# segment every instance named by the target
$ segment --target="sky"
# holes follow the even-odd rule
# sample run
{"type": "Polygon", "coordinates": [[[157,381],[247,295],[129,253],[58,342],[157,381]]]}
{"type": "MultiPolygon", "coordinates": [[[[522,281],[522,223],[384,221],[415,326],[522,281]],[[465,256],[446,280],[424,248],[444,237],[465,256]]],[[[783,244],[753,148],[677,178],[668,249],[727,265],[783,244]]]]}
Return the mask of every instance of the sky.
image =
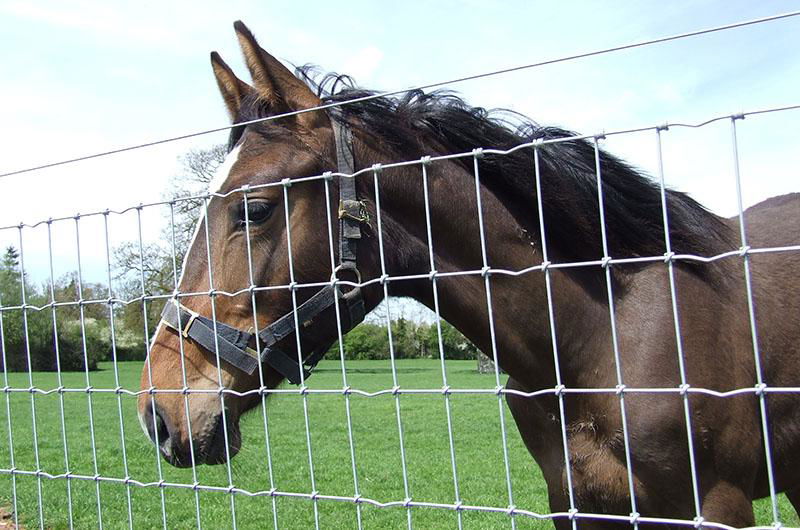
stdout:
{"type": "MultiPolygon", "coordinates": [[[[581,52],[797,10],[800,2],[771,0],[592,2],[442,0],[438,2],[216,2],[26,1],[0,0],[0,153],[0,173],[228,124],[228,118],[212,75],[207,54],[216,49],[243,79],[248,79],[231,24],[242,18],[266,49],[288,64],[317,63],[323,70],[351,74],[363,88],[394,90],[565,56],[581,52]]],[[[556,125],[586,134],[673,122],[691,123],[744,111],[800,104],[800,16],[762,24],[446,86],[475,106],[508,108],[524,114],[541,124],[556,125]]],[[[0,179],[0,227],[89,212],[123,208],[161,199],[169,178],[180,171],[180,156],[189,150],[226,141],[226,133],[217,133],[118,155],[0,179]]],[[[691,195],[721,215],[736,213],[730,122],[722,122],[700,129],[672,129],[663,134],[666,183],[691,195]]],[[[800,154],[796,130],[800,110],[749,117],[737,124],[745,206],[778,194],[800,190],[800,154]]],[[[81,259],[86,277],[98,282],[107,277],[103,216],[81,222],[81,259]]],[[[652,174],[656,174],[655,132],[608,138],[604,146],[652,174]]],[[[52,224],[54,276],[77,268],[74,222],[52,224]]],[[[35,278],[48,277],[47,226],[23,230],[26,267],[35,278]]],[[[138,237],[136,210],[121,216],[109,216],[109,246],[138,237]]],[[[157,240],[165,211],[146,209],[141,220],[145,242],[157,240]]],[[[0,230],[0,245],[19,244],[16,230],[0,230]]]]}

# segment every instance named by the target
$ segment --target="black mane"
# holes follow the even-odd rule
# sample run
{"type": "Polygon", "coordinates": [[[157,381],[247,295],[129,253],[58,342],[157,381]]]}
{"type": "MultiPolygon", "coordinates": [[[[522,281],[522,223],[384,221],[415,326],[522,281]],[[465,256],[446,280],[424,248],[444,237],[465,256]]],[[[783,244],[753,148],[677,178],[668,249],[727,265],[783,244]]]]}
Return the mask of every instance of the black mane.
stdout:
{"type": "MultiPolygon", "coordinates": [[[[405,160],[427,155],[468,152],[480,147],[505,150],[538,139],[547,140],[577,136],[572,132],[553,127],[542,127],[521,115],[507,110],[488,111],[480,107],[472,107],[450,92],[413,90],[396,97],[378,97],[338,107],[345,118],[358,122],[405,160]]],[[[586,140],[567,140],[539,147],[543,206],[549,245],[558,260],[576,261],[600,259],[603,255],[597,189],[594,144],[586,140]]],[[[664,255],[665,250],[660,188],[658,184],[620,159],[600,149],[600,164],[609,255],[616,258],[664,255]]],[[[480,162],[481,181],[508,205],[523,227],[538,234],[538,214],[535,190],[533,149],[522,149],[508,155],[485,155],[480,162]]],[[[731,249],[730,230],[723,220],[684,193],[666,190],[672,250],[676,253],[711,255],[731,249]]],[[[324,104],[342,102],[376,94],[356,87],[349,77],[333,74],[318,76],[312,66],[297,68],[297,75],[318,92],[324,104]]],[[[472,173],[472,157],[455,159],[472,173]]],[[[260,110],[251,106],[249,114],[238,121],[255,118],[260,110]]]]}

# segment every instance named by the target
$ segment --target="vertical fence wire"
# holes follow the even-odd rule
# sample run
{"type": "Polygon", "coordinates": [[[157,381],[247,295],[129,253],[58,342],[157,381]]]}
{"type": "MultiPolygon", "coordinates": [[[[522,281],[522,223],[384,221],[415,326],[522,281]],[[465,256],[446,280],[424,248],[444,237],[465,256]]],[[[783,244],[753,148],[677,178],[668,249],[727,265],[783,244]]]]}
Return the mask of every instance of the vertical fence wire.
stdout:
{"type": "Polygon", "coordinates": [[[73,529],[72,485],[70,475],[69,451],[65,415],[62,370],[58,334],[58,328],[56,310],[55,284],[53,260],[52,239],[52,222],[48,221],[46,225],[47,229],[48,256],[49,268],[49,289],[53,336],[53,342],[56,365],[61,433],[63,444],[64,464],[66,479],[67,506],[68,512],[68,527],[73,529]]]}
{"type": "Polygon", "coordinates": [[[353,481],[354,497],[356,504],[356,516],[358,530],[363,528],[361,503],[357,500],[361,497],[359,485],[351,411],[351,395],[347,377],[345,360],[344,341],[342,331],[341,310],[338,296],[335,291],[339,289],[337,282],[333,235],[334,231],[331,213],[332,204],[330,190],[330,182],[332,177],[329,171],[324,177],[325,205],[330,264],[331,268],[331,283],[334,289],[334,308],[335,312],[337,340],[345,405],[346,423],[353,481]]]}
{"type": "Polygon", "coordinates": [[[237,530],[237,522],[233,476],[230,454],[230,435],[228,431],[227,412],[225,402],[225,386],[222,374],[222,364],[219,352],[219,343],[218,324],[216,308],[216,293],[214,285],[212,252],[209,226],[211,221],[208,209],[209,204],[212,199],[210,195],[203,198],[204,230],[208,280],[209,289],[208,294],[210,302],[212,318],[212,326],[214,337],[214,350],[219,398],[220,402],[220,412],[223,430],[223,437],[226,462],[225,461],[228,483],[232,529],[237,530]]]}
{"type": "Polygon", "coordinates": [[[676,343],[678,365],[681,385],[680,385],[685,424],[687,431],[687,443],[692,485],[692,494],[695,511],[695,522],[702,523],[700,492],[698,482],[697,464],[695,459],[694,440],[688,391],[690,387],[687,381],[683,343],[678,305],[674,262],[669,227],[669,220],[664,177],[662,150],[661,129],[656,129],[657,137],[657,161],[660,184],[661,202],[666,253],[665,257],[668,271],[671,303],[676,343]]]}
{"type": "Polygon", "coordinates": [[[282,188],[283,192],[287,247],[291,298],[292,302],[292,313],[294,322],[298,367],[300,378],[300,386],[302,397],[303,411],[311,490],[311,495],[314,511],[315,529],[320,530],[319,516],[318,494],[314,469],[310,421],[308,410],[308,396],[303,365],[302,350],[300,334],[300,324],[298,319],[297,284],[295,280],[293,258],[291,234],[290,207],[288,189],[291,185],[290,179],[284,179],[282,188]]]}
{"type": "Polygon", "coordinates": [[[550,265],[542,196],[541,175],[539,153],[541,147],[534,147],[534,170],[538,217],[543,259],[542,268],[545,280],[545,288],[554,367],[555,385],[555,393],[558,403],[559,417],[567,492],[569,504],[569,515],[572,529],[577,530],[577,521],[574,516],[577,512],[575,499],[568,438],[566,424],[565,396],[563,391],[565,387],[562,382],[558,343],[558,336],[556,332],[556,326],[550,265]]]}
{"type": "Polygon", "coordinates": [[[36,470],[39,527],[44,530],[43,498],[42,487],[41,467],[39,451],[39,440],[37,424],[36,403],[34,388],[32,358],[31,354],[26,287],[26,279],[23,242],[23,228],[21,224],[18,231],[19,239],[19,257],[20,269],[19,273],[23,322],[23,328],[25,340],[25,352],[27,360],[27,370],[30,393],[31,418],[32,426],[34,459],[36,470]]]}
{"type": "Polygon", "coordinates": [[[130,476],[128,466],[121,388],[119,376],[116,341],[114,306],[114,302],[112,282],[112,271],[110,255],[109,214],[108,209],[103,216],[107,278],[107,289],[111,346],[112,359],[118,415],[122,460],[125,477],[125,483],[128,523],[129,528],[133,530],[133,521],[131,491],[131,486],[129,482],[130,476]]]}
{"type": "Polygon", "coordinates": [[[7,421],[9,456],[9,468],[11,476],[12,492],[12,504],[14,523],[15,528],[19,528],[19,511],[17,489],[17,481],[13,435],[11,404],[11,394],[9,390],[7,346],[5,334],[3,305],[2,294],[0,292],[0,352],[2,355],[4,388],[7,421]]]}
{"type": "MultiPolygon", "coordinates": [[[[195,506],[195,522],[198,530],[202,529],[201,515],[196,463],[192,425],[189,402],[189,390],[186,369],[186,360],[184,338],[180,333],[178,339],[183,401],[184,405],[184,414],[189,435],[189,449],[195,506]]],[[[179,288],[183,273],[179,276],[177,264],[177,243],[175,231],[175,202],[169,202],[170,235],[170,248],[173,284],[173,297],[165,303],[179,302],[179,288]]],[[[155,396],[153,392],[151,358],[148,351],[148,378],[151,390],[151,403],[153,418],[156,419],[155,396]]],[[[205,221],[202,217],[196,222],[195,235],[199,233],[201,225],[205,221]]],[[[188,249],[182,265],[182,270],[184,269],[188,258],[188,249]]],[[[180,313],[178,312],[179,327],[183,329],[180,313]]],[[[157,459],[159,452],[157,447],[157,459]]]]}
{"type": "MultiPolygon", "coordinates": [[[[427,157],[421,160],[423,187],[423,199],[425,210],[426,231],[430,272],[430,278],[434,304],[435,320],[437,335],[437,340],[442,378],[444,402],[448,432],[448,437],[455,502],[456,506],[460,507],[462,503],[460,494],[456,458],[449,390],[445,360],[444,348],[441,325],[441,320],[434,254],[429,197],[428,173],[427,168],[431,158],[427,157]]],[[[459,530],[463,527],[462,516],[462,511],[457,509],[457,521],[459,530]]]]}
{"type": "MultiPolygon", "coordinates": [[[[12,421],[12,390],[29,392],[35,470],[22,472],[35,478],[39,528],[47,527],[43,478],[65,478],[68,525],[71,528],[79,522],[76,506],[73,506],[73,486],[78,478],[94,480],[98,527],[104,527],[100,482],[109,479],[124,487],[127,502],[127,527],[134,528],[134,513],[131,487],[136,481],[130,475],[122,397],[116,326],[118,304],[122,302],[114,297],[110,240],[110,211],[101,212],[105,244],[106,300],[85,300],[81,259],[81,215],[75,216],[78,271],[77,272],[77,304],[79,311],[94,477],[73,475],[64,392],[64,374],[62,373],[62,349],[59,343],[52,220],[46,221],[49,282],[43,296],[50,296],[40,309],[28,302],[39,300],[38,291],[26,292],[25,225],[18,225],[20,306],[10,308],[21,312],[28,388],[14,389],[9,386],[3,300],[0,300],[0,348],[2,348],[4,391],[6,395],[7,431],[15,524],[18,523],[19,498],[16,468],[19,452],[15,453],[12,421]],[[115,394],[124,477],[102,477],[97,454],[93,394],[101,391],[115,394]],[[89,375],[89,349],[87,347],[87,304],[107,304],[111,353],[115,388],[93,389],[89,375]],[[31,311],[50,310],[57,387],[46,391],[35,386],[31,337],[37,322],[31,311]],[[44,430],[39,431],[38,421],[45,417],[36,394],[57,393],[64,474],[53,477],[47,471],[49,462],[40,459],[40,435],[44,447],[44,430]]],[[[313,393],[301,371],[299,396],[302,398],[311,495],[277,491],[270,442],[266,398],[271,389],[266,388],[265,367],[259,365],[259,387],[270,489],[268,492],[248,492],[234,486],[226,395],[238,394],[225,385],[217,335],[217,297],[224,293],[215,289],[209,207],[215,196],[207,195],[203,199],[202,219],[198,222],[196,235],[204,228],[208,270],[208,293],[214,333],[214,354],[216,358],[217,390],[225,445],[227,488],[212,487],[229,495],[232,528],[237,527],[236,495],[269,495],[272,504],[273,527],[278,529],[277,498],[279,495],[302,496],[313,502],[315,527],[320,528],[319,502],[323,498],[349,500],[355,504],[357,525],[362,525],[361,498],[351,404],[352,390],[348,383],[339,297],[334,297],[339,355],[353,486],[353,498],[322,495],[317,491],[308,394],[313,393]]],[[[454,504],[415,502],[411,496],[400,397],[408,389],[401,389],[393,337],[389,283],[402,280],[387,273],[387,250],[384,247],[380,177],[384,168],[376,164],[372,168],[381,277],[379,280],[386,301],[386,327],[393,385],[391,391],[394,400],[405,498],[401,504],[407,515],[407,526],[412,529],[412,506],[422,504],[455,510],[460,529],[464,506],[461,499],[450,390],[443,337],[438,282],[442,277],[437,270],[432,233],[430,170],[431,157],[422,157],[421,169],[430,280],[443,388],[441,389],[447,425],[454,504]]],[[[710,523],[704,519],[689,394],[710,389],[694,388],[688,383],[687,360],[684,354],[677,287],[676,261],[669,228],[668,194],[665,185],[662,134],[666,126],[656,129],[658,176],[666,251],[664,257],[669,283],[680,385],[669,389],[680,397],[685,428],[695,516],[693,521],[682,521],[698,528],[710,523]]],[[[635,491],[631,437],[625,393],[632,389],[626,388],[618,328],[612,266],[606,222],[600,142],[602,136],[592,137],[602,253],[599,263],[604,270],[617,387],[612,389],[597,388],[586,391],[615,392],[620,406],[628,489],[632,509],[626,522],[637,528],[641,522],[635,491]]],[[[733,170],[736,188],[741,249],[756,380],[754,395],[758,398],[773,525],[781,527],[767,409],[768,387],[764,379],[755,308],[751,251],[748,245],[743,207],[736,120],[742,116],[730,116],[733,170]]],[[[542,197],[540,150],[544,147],[533,145],[537,207],[542,246],[542,265],[555,373],[554,397],[557,397],[569,510],[567,514],[550,514],[551,517],[569,517],[572,527],[577,528],[577,518],[603,519],[604,514],[579,513],[571,467],[565,395],[582,389],[566,389],[561,373],[553,296],[553,270],[549,259],[542,197]]],[[[474,185],[482,267],[480,271],[458,271],[464,274],[481,274],[486,295],[487,324],[495,370],[495,388],[498,403],[508,507],[505,512],[513,529],[521,512],[514,503],[510,456],[498,357],[501,355],[493,308],[492,281],[499,272],[491,267],[481,198],[480,158],[487,154],[481,149],[472,150],[474,185]]],[[[141,204],[136,210],[139,246],[139,281],[151,412],[156,417],[155,397],[160,389],[154,388],[149,341],[148,306],[155,297],[149,296],[145,278],[141,204]]],[[[303,366],[297,291],[305,286],[296,282],[292,248],[291,204],[289,200],[290,179],[282,180],[292,313],[296,330],[295,337],[299,366],[303,366]]],[[[200,491],[192,439],[188,381],[183,338],[179,335],[183,406],[189,431],[196,527],[201,528],[200,491]]],[[[260,290],[254,269],[247,190],[243,191],[249,293],[254,330],[259,330],[257,293],[260,290]]],[[[339,290],[342,283],[338,277],[334,250],[334,226],[331,212],[330,173],[323,178],[331,271],[330,285],[339,290]]],[[[154,429],[162,527],[168,528],[165,487],[160,459],[158,429],[154,429]]],[[[178,276],[174,201],[170,203],[174,289],[171,301],[178,301],[182,295],[178,276]]],[[[410,391],[433,394],[437,389],[411,389],[410,391]]],[[[469,506],[467,508],[497,512],[500,509],[469,506]]],[[[256,332],[256,350],[262,352],[256,332]]],[[[644,393],[662,389],[644,389],[644,393]]]]}
{"type": "MultiPolygon", "coordinates": [[[[245,222],[246,258],[247,258],[250,299],[252,309],[255,349],[261,359],[262,354],[260,342],[258,316],[256,301],[256,284],[253,269],[252,249],[248,205],[248,191],[242,193],[245,222]]],[[[267,474],[271,491],[275,491],[275,483],[273,469],[266,403],[266,389],[263,363],[257,363],[259,382],[260,407],[264,429],[265,445],[267,461],[267,474]]],[[[275,495],[270,495],[272,513],[273,527],[278,530],[277,501],[275,495]]]]}
{"type": "MultiPolygon", "coordinates": [[[[75,222],[77,269],[77,290],[81,336],[81,346],[84,359],[84,367],[85,389],[87,397],[89,430],[92,455],[93,472],[95,477],[100,477],[97,455],[97,447],[94,424],[94,407],[89,369],[90,364],[88,355],[87,334],[85,322],[85,301],[83,297],[83,271],[81,253],[80,224],[81,214],[76,214],[74,218],[75,222]]],[[[95,480],[95,496],[99,530],[103,529],[102,507],[99,480],[95,480]]]]}
{"type": "Polygon", "coordinates": [[[776,491],[767,412],[766,395],[764,391],[768,386],[764,381],[756,321],[751,268],[747,242],[745,221],[742,197],[736,124],[737,117],[733,116],[730,120],[731,126],[731,139],[734,175],[735,182],[742,257],[747,298],[748,314],[753,351],[754,363],[756,375],[756,384],[762,430],[769,490],[774,525],[778,527],[781,525],[776,491]]]}
{"type": "Polygon", "coordinates": [[[391,310],[388,289],[388,282],[389,276],[386,271],[386,262],[384,248],[381,207],[379,185],[379,176],[381,169],[380,164],[372,166],[373,184],[374,190],[379,254],[381,273],[380,281],[383,291],[383,299],[386,306],[386,323],[388,339],[390,362],[393,384],[393,392],[395,400],[395,413],[398,431],[402,473],[405,497],[404,501],[407,509],[407,526],[409,530],[413,528],[412,522],[411,503],[412,499],[409,486],[403,427],[401,416],[400,396],[395,354],[391,324],[391,310]]]}
{"type": "Polygon", "coordinates": [[[623,369],[619,346],[616,322],[615,302],[613,293],[611,267],[605,216],[604,199],[599,146],[597,136],[593,140],[595,167],[597,186],[599,217],[603,254],[602,258],[605,277],[613,352],[620,410],[628,486],[631,505],[631,516],[634,529],[638,527],[638,512],[635,494],[630,441],[627,419],[627,411],[625,406],[623,369]]]}
{"type": "Polygon", "coordinates": [[[496,387],[499,411],[500,426],[504,467],[509,506],[508,507],[512,529],[516,529],[516,521],[513,514],[515,510],[509,460],[505,415],[505,408],[499,371],[498,352],[491,293],[488,259],[480,188],[479,160],[483,155],[482,149],[475,149],[472,156],[475,191],[482,265],[482,275],[484,279],[484,285],[486,296],[487,312],[490,335],[496,387]]]}
{"type": "MultiPolygon", "coordinates": [[[[144,267],[144,253],[142,223],[142,208],[141,206],[136,209],[138,239],[139,247],[139,276],[142,301],[143,332],[146,363],[148,372],[148,384],[152,389],[152,374],[149,360],[150,356],[149,326],[148,321],[147,305],[148,299],[145,284],[144,267]]],[[[160,455],[160,450],[159,429],[154,428],[155,441],[154,445],[155,461],[159,481],[163,481],[163,473],[160,455]]],[[[165,492],[164,488],[159,488],[159,492],[162,518],[162,527],[167,530],[167,521],[165,492]]],[[[152,417],[155,421],[156,416],[155,401],[151,395],[150,404],[152,417]]]]}

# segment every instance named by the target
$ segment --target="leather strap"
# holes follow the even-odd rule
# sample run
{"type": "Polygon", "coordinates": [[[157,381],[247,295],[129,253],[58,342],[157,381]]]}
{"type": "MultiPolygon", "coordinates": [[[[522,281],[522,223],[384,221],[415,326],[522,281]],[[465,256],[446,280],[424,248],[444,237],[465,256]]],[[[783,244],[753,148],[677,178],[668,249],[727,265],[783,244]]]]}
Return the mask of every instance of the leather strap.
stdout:
{"type": "Polygon", "coordinates": [[[254,374],[259,362],[259,357],[257,352],[247,346],[253,335],[220,322],[216,323],[216,335],[213,321],[196,313],[173,301],[167,301],[161,315],[162,321],[184,337],[192,340],[210,352],[216,352],[218,345],[219,356],[250,375],[254,374]]]}

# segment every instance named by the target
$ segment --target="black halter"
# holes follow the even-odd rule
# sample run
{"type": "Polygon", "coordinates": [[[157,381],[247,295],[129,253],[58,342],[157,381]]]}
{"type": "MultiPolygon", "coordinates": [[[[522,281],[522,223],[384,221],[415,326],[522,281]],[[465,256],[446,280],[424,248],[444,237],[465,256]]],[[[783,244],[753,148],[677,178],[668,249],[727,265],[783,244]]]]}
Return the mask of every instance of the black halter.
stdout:
{"type": "MultiPolygon", "coordinates": [[[[297,308],[295,312],[287,313],[265,328],[256,332],[243,331],[220,322],[213,321],[186,308],[176,298],[166,303],[161,315],[162,322],[167,326],[233,365],[249,374],[253,374],[259,364],[265,362],[293,384],[299,384],[311,375],[311,371],[325,354],[330,344],[328,338],[306,356],[302,355],[302,364],[298,364],[298,357],[287,354],[277,346],[297,332],[296,322],[303,331],[303,336],[324,333],[327,337],[336,332],[337,321],[335,313],[336,300],[339,300],[342,334],[347,333],[364,319],[365,309],[360,286],[343,293],[338,285],[333,284],[322,288],[297,308]],[[260,354],[249,345],[258,343],[260,354]]],[[[361,235],[360,223],[367,220],[366,209],[357,196],[354,177],[339,177],[339,263],[333,274],[332,281],[341,270],[351,272],[360,281],[359,271],[356,265],[357,245],[361,235]]],[[[338,172],[349,175],[355,172],[352,134],[347,124],[331,116],[336,148],[338,172]]]]}

